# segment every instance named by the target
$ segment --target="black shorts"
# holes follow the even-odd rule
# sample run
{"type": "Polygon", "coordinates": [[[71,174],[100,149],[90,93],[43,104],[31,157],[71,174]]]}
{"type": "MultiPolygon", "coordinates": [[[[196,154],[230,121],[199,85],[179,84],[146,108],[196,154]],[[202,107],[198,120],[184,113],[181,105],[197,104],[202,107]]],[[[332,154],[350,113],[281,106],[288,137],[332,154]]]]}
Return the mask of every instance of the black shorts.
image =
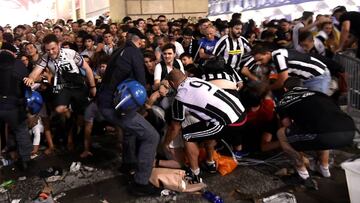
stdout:
{"type": "Polygon", "coordinates": [[[320,150],[335,149],[344,147],[352,144],[355,133],[355,131],[332,132],[316,133],[303,130],[294,125],[290,125],[285,131],[286,136],[289,143],[293,148],[300,151],[315,150],[320,150]]]}
{"type": "Polygon", "coordinates": [[[189,142],[200,142],[205,140],[209,140],[216,139],[220,138],[222,134],[221,132],[223,131],[225,126],[223,125],[217,125],[209,124],[208,126],[206,122],[197,122],[199,123],[192,124],[186,127],[182,130],[184,139],[189,142]]]}
{"type": "Polygon", "coordinates": [[[64,105],[67,106],[71,105],[72,110],[76,113],[81,115],[84,114],[85,109],[89,103],[88,98],[88,89],[84,86],[85,87],[75,88],[63,88],[59,93],[55,94],[54,102],[54,106],[55,108],[60,105],[64,105]]]}

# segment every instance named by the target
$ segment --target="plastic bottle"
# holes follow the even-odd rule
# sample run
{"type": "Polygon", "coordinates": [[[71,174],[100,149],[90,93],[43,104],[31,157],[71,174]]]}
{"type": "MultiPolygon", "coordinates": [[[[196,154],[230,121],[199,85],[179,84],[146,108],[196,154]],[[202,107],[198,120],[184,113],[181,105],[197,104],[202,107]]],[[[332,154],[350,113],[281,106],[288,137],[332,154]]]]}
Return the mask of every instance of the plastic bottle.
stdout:
{"type": "Polygon", "coordinates": [[[14,180],[10,180],[3,182],[0,186],[0,187],[4,188],[8,188],[12,186],[15,182],[14,180]]]}
{"type": "Polygon", "coordinates": [[[205,191],[203,194],[203,197],[209,201],[213,203],[224,203],[223,199],[219,196],[209,191],[205,191]]]}

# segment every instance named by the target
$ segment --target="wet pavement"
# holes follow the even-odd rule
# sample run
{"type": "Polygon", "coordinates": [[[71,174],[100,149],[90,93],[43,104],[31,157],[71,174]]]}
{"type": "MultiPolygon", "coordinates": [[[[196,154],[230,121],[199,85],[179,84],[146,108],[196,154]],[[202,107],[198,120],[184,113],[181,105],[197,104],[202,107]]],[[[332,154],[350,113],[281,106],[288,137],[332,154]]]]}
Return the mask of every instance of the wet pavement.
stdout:
{"type": "MultiPolygon", "coordinates": [[[[59,202],[93,203],[100,202],[190,202],[209,202],[202,197],[200,192],[196,193],[177,193],[173,195],[162,197],[158,196],[154,197],[142,197],[142,198],[131,196],[127,191],[128,178],[118,170],[121,163],[121,157],[118,152],[117,143],[113,141],[112,137],[102,137],[100,142],[96,143],[92,153],[95,155],[87,159],[79,159],[79,151],[71,153],[62,150],[55,155],[51,156],[40,155],[33,162],[30,172],[26,174],[22,173],[15,165],[4,167],[0,169],[0,183],[10,179],[16,182],[4,193],[0,193],[0,203],[10,202],[14,199],[21,199],[21,202],[30,202],[37,197],[38,193],[46,186],[52,189],[53,197],[61,195],[57,200],[59,202]],[[51,168],[62,168],[62,173],[55,182],[46,178],[39,177],[39,172],[51,168]],[[80,162],[81,164],[77,171],[70,172],[70,167],[73,162],[80,162]],[[23,176],[27,176],[25,180],[20,180],[23,176]]],[[[334,151],[335,157],[335,163],[331,169],[332,177],[328,179],[314,176],[319,186],[319,191],[311,191],[306,189],[300,185],[291,185],[284,179],[273,174],[281,168],[291,168],[288,162],[284,162],[280,163],[272,162],[268,165],[262,164],[254,166],[238,166],[237,169],[227,176],[204,174],[204,182],[208,185],[207,190],[221,196],[225,202],[237,202],[241,203],[254,202],[259,202],[259,199],[273,195],[282,192],[288,192],[295,195],[297,202],[311,203],[320,202],[348,203],[349,199],[344,171],[339,166],[340,163],[359,151],[345,150],[349,152],[339,151],[334,151]]],[[[273,155],[259,155],[264,159],[273,155]]]]}

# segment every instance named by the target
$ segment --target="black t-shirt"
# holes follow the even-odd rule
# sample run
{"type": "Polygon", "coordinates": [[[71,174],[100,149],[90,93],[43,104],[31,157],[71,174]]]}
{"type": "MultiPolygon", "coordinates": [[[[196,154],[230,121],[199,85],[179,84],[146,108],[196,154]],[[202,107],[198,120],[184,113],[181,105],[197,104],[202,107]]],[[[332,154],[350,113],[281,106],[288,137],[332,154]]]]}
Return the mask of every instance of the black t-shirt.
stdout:
{"type": "Polygon", "coordinates": [[[193,39],[189,46],[185,47],[186,46],[183,46],[185,53],[186,53],[190,54],[193,58],[194,59],[198,49],[199,49],[199,46],[198,41],[199,40],[193,39]]]}
{"type": "Polygon", "coordinates": [[[279,30],[275,33],[277,37],[275,40],[277,42],[281,40],[291,41],[292,39],[292,32],[291,30],[287,31],[279,30]]]}
{"type": "Polygon", "coordinates": [[[351,12],[347,12],[342,15],[341,16],[339,20],[340,24],[341,27],[343,25],[341,24],[345,21],[349,20],[350,22],[350,33],[354,35],[358,38],[360,38],[360,28],[359,24],[360,20],[360,12],[357,12],[353,11],[351,12]]]}
{"type": "Polygon", "coordinates": [[[334,132],[351,131],[355,129],[354,123],[351,117],[345,113],[335,104],[331,98],[324,94],[319,92],[311,91],[305,88],[296,87],[292,90],[284,94],[278,104],[277,111],[281,117],[288,117],[292,119],[297,126],[301,129],[310,133],[321,133],[334,132]]]}

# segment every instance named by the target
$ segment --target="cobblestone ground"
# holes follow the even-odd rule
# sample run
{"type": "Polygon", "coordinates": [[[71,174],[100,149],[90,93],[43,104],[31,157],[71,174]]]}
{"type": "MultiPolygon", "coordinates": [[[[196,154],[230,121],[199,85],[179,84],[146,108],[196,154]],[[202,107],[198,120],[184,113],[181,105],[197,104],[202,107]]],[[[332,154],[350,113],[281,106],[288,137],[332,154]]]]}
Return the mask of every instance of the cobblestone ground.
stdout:
{"type": "MultiPolygon", "coordinates": [[[[65,195],[57,200],[59,202],[85,202],[140,202],[208,202],[201,195],[201,193],[179,193],[164,197],[151,197],[137,198],[129,195],[126,189],[127,182],[127,178],[118,171],[121,160],[116,148],[107,146],[107,148],[100,147],[105,143],[100,143],[94,151],[94,156],[89,159],[83,160],[78,158],[79,153],[58,153],[53,156],[48,156],[42,155],[35,159],[30,173],[24,174],[19,171],[16,166],[8,166],[0,169],[0,183],[9,180],[15,180],[15,183],[6,192],[0,193],[0,202],[12,202],[9,200],[21,199],[21,202],[31,202],[45,186],[51,188],[54,196],[65,195]],[[63,169],[62,174],[57,181],[52,182],[38,176],[39,172],[50,167],[59,168],[63,169]],[[80,170],[73,172],[69,171],[71,163],[75,161],[80,161],[81,165],[80,170]],[[27,179],[22,180],[25,174],[27,179]],[[83,167],[88,165],[90,168],[83,167]]],[[[224,202],[253,202],[265,197],[281,192],[289,192],[296,195],[297,202],[349,202],[345,177],[343,170],[338,166],[341,162],[352,156],[354,152],[335,151],[335,162],[331,170],[333,177],[330,179],[316,177],[320,187],[320,191],[308,191],[300,186],[291,186],[274,174],[281,168],[286,168],[290,169],[289,164],[285,162],[278,163],[272,162],[269,165],[261,164],[254,166],[238,166],[237,169],[227,176],[205,174],[204,178],[204,182],[208,185],[207,190],[219,195],[224,199],[224,202]]],[[[263,160],[269,157],[261,155],[263,160]]]]}

